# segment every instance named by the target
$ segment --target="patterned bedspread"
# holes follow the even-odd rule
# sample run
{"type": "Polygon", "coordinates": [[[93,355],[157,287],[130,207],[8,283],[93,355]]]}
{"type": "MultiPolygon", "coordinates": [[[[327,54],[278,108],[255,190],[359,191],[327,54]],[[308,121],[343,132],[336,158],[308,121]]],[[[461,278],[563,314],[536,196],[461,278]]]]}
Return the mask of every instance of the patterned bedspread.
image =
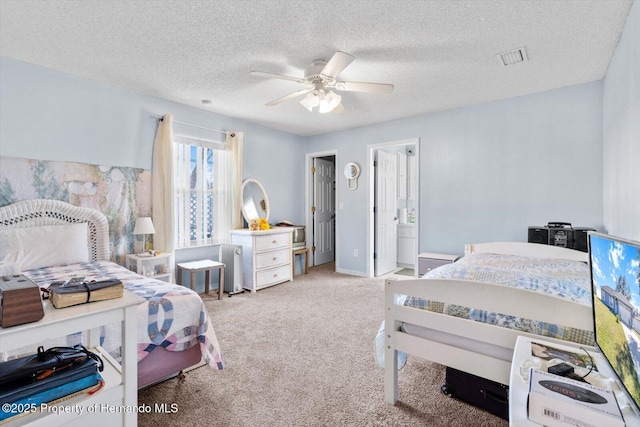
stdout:
{"type": "MultiPolygon", "coordinates": [[[[87,280],[102,280],[116,278],[123,282],[126,289],[145,299],[145,302],[138,306],[138,343],[137,352],[139,361],[143,359],[158,345],[169,351],[183,351],[195,345],[200,345],[203,360],[214,369],[224,369],[218,342],[203,302],[197,293],[187,288],[140,275],[112,262],[102,261],[95,261],[56,267],[49,267],[31,270],[23,273],[42,287],[47,287],[52,281],[68,279],[74,277],[83,277],[87,280]]],[[[118,353],[120,344],[120,330],[115,324],[113,328],[106,328],[101,335],[102,346],[111,353],[118,353]]]]}
{"type": "MultiPolygon", "coordinates": [[[[588,265],[580,262],[541,258],[535,258],[510,255],[482,254],[468,254],[455,263],[445,265],[430,271],[423,278],[440,278],[475,281],[519,288],[542,293],[590,306],[591,300],[590,279],[588,265]]],[[[498,313],[434,301],[420,299],[408,296],[402,296],[399,303],[409,306],[482,322],[522,331],[593,346],[594,340],[593,332],[548,323],[541,319],[525,319],[498,313]]],[[[379,365],[384,366],[384,322],[376,338],[376,355],[379,365]]],[[[398,359],[403,365],[407,356],[403,355],[398,359]]]]}

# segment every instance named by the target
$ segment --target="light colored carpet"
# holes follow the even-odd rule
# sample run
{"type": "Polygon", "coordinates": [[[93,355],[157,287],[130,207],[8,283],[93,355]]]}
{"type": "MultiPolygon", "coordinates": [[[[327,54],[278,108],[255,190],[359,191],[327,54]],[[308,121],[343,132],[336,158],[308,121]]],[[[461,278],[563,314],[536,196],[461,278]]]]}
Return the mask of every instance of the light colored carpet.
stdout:
{"type": "Polygon", "coordinates": [[[394,273],[395,275],[409,276],[413,277],[414,275],[414,269],[408,268],[404,268],[394,273]]]}
{"type": "Polygon", "coordinates": [[[333,264],[311,268],[308,275],[299,275],[292,281],[252,293],[238,294],[219,302],[213,294],[203,297],[219,340],[226,368],[220,372],[204,367],[189,372],[184,379],[172,379],[139,392],[139,404],[177,403],[178,412],[171,414],[152,413],[139,415],[139,426],[189,425],[195,426],[508,426],[507,422],[486,412],[440,394],[440,387],[444,381],[444,367],[412,356],[399,374],[399,402],[395,405],[385,404],[383,393],[383,370],[374,362],[373,341],[383,317],[383,280],[354,277],[335,273],[333,264]]]}

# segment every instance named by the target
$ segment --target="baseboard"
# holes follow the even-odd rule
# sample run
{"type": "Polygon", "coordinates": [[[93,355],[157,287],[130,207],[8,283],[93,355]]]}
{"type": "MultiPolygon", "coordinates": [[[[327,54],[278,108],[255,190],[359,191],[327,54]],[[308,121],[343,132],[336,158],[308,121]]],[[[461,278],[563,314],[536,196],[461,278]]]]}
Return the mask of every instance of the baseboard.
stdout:
{"type": "Polygon", "coordinates": [[[359,271],[347,270],[339,268],[336,268],[336,272],[338,273],[350,275],[355,276],[364,277],[368,277],[367,275],[362,272],[359,271]]]}

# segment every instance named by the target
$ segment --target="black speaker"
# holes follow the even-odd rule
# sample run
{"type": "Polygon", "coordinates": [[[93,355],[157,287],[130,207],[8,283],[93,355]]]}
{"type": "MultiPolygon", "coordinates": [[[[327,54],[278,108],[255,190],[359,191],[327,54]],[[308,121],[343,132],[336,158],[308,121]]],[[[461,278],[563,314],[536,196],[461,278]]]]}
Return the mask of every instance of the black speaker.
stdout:
{"type": "Polygon", "coordinates": [[[573,249],[585,252],[588,252],[588,231],[597,231],[596,229],[587,227],[576,227],[573,229],[574,233],[574,240],[573,249]]]}
{"type": "Polygon", "coordinates": [[[543,226],[538,227],[534,226],[528,228],[528,243],[534,243],[549,244],[549,229],[543,226]]]}

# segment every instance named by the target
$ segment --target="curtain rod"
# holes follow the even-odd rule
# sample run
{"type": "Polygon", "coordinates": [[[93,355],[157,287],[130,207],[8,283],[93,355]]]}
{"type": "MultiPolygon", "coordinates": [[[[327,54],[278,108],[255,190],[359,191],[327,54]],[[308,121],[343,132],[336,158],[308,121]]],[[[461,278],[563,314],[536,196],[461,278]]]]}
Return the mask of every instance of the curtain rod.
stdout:
{"type": "MultiPolygon", "coordinates": [[[[173,120],[174,123],[180,124],[188,126],[205,130],[210,131],[221,133],[226,135],[228,131],[224,131],[196,125],[189,123],[176,120],[173,120]]],[[[152,117],[157,119],[158,120],[162,121],[163,120],[163,116],[157,115],[152,115],[152,117]]],[[[235,137],[235,133],[232,132],[230,135],[231,137],[235,137]]]]}

